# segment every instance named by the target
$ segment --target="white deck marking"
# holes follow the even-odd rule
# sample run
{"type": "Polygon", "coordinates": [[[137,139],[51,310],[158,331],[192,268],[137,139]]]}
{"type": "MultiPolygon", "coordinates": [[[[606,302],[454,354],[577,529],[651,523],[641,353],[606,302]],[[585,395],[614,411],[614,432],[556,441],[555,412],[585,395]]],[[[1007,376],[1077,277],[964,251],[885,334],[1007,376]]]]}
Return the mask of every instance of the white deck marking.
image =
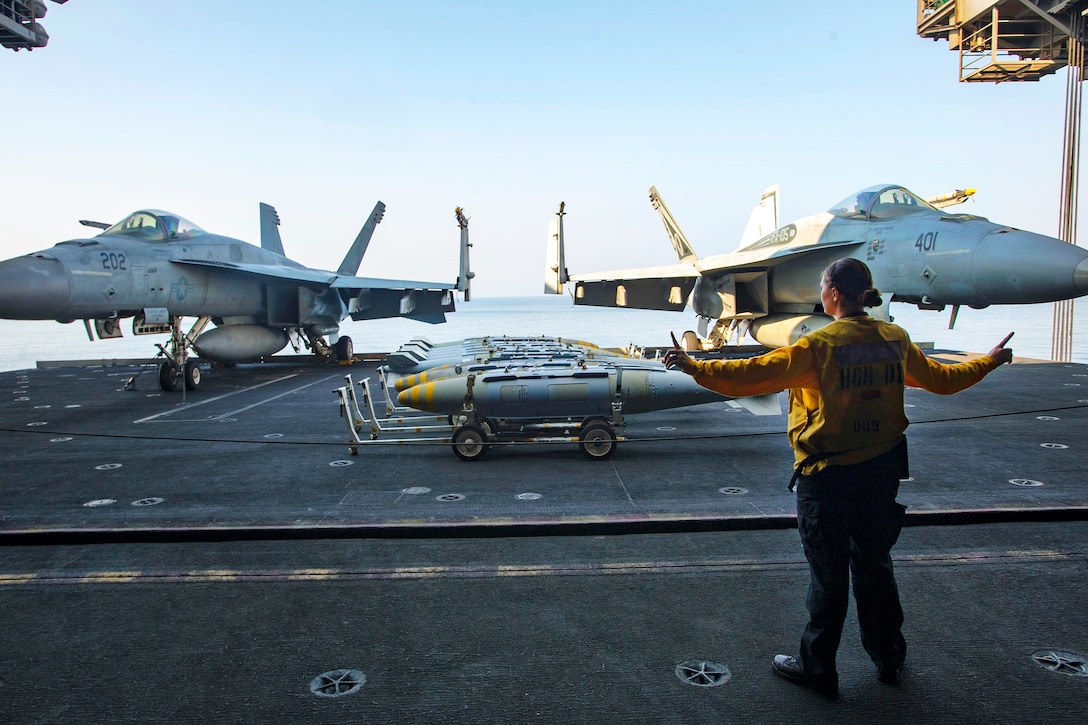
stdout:
{"type": "Polygon", "coordinates": [[[217,420],[234,416],[264,404],[274,401],[278,399],[295,393],[317,384],[326,382],[340,376],[335,375],[331,375],[284,392],[246,406],[242,408],[211,418],[211,420],[217,420]]]}
{"type": "Polygon", "coordinates": [[[297,377],[298,373],[294,373],[245,388],[170,410],[133,421],[137,424],[151,422],[205,422],[209,420],[217,420],[249,409],[271,401],[318,383],[327,381],[338,376],[332,375],[327,377],[281,394],[250,405],[233,412],[213,417],[196,419],[163,421],[157,420],[177,413],[190,410],[206,404],[226,399],[241,394],[256,390],[265,386],[285,381],[297,377]]]}

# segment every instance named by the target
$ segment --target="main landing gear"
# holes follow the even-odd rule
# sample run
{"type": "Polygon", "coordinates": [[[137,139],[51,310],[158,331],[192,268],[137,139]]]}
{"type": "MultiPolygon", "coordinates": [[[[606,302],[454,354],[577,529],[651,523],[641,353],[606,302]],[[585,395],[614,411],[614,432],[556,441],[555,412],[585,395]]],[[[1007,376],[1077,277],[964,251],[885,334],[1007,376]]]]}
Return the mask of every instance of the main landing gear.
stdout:
{"type": "MultiPolygon", "coordinates": [[[[330,345],[323,336],[304,329],[301,332],[301,343],[315,355],[326,360],[334,360],[340,362],[349,362],[353,360],[354,352],[353,342],[350,336],[340,336],[336,342],[330,345]]],[[[297,352],[301,348],[292,341],[292,345],[297,352]]]]}
{"type": "Polygon", "coordinates": [[[350,361],[353,356],[353,343],[351,338],[347,336],[341,336],[334,345],[335,358],[339,361],[350,361]]]}
{"type": "Polygon", "coordinates": [[[158,380],[160,389],[167,392],[174,392],[182,383],[187,391],[197,390],[201,379],[201,370],[197,361],[188,359],[188,352],[194,340],[199,336],[210,321],[210,317],[199,317],[187,334],[181,331],[182,317],[173,317],[171,324],[171,336],[168,350],[160,345],[159,349],[167,359],[159,365],[158,380]]]}
{"type": "MultiPolygon", "coordinates": [[[[165,362],[160,364],[158,374],[159,387],[164,391],[171,392],[176,390],[179,384],[179,368],[172,362],[165,362]]],[[[183,382],[185,389],[189,391],[195,390],[199,385],[201,377],[201,370],[198,363],[193,360],[187,360],[182,369],[183,374],[180,378],[183,382]]]]}

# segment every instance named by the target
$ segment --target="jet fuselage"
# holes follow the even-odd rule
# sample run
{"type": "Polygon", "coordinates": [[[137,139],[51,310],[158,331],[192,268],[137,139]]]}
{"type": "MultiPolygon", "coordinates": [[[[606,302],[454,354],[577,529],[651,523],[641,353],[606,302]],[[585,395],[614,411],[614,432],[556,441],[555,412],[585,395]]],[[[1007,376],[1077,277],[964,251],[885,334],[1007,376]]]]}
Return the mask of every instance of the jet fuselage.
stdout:
{"type": "MultiPolygon", "coordinates": [[[[821,273],[832,262],[845,256],[860,259],[871,268],[875,286],[886,300],[910,303],[925,309],[965,306],[981,308],[996,304],[1029,304],[1071,299],[1088,294],[1088,250],[1051,237],[996,224],[977,216],[947,213],[942,207],[963,202],[974,190],[936,197],[932,204],[898,185],[875,185],[850,196],[827,211],[780,226],[777,219],[777,186],[767,190],[753,214],[740,247],[733,252],[700,258],[695,253],[653,187],[650,197],[663,220],[680,262],[663,266],[574,275],[566,273],[561,207],[550,238],[544,291],[559,293],[565,280],[574,283],[574,304],[678,311],[688,305],[700,318],[700,338],[704,347],[723,344],[742,322],[757,341],[772,348],[787,345],[832,320],[822,309],[819,291],[821,273]],[[774,229],[756,239],[750,231],[774,229]],[[706,327],[711,321],[715,327],[708,336],[706,327]]],[[[886,304],[873,313],[886,316],[886,304]]]]}

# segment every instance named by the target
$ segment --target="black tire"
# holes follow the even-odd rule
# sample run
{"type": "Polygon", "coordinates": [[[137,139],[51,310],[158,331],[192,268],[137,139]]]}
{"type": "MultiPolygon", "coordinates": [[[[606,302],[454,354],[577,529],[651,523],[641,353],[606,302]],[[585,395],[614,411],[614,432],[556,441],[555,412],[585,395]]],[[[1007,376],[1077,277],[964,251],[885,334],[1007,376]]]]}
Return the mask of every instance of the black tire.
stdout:
{"type": "Polygon", "coordinates": [[[480,458],[487,452],[486,435],[483,429],[476,425],[466,424],[457,429],[452,435],[452,448],[454,452],[460,459],[468,461],[480,458]]]}
{"type": "Polygon", "coordinates": [[[338,361],[344,361],[352,359],[353,355],[353,344],[352,339],[348,336],[341,336],[335,344],[335,355],[338,361]]]}
{"type": "Polygon", "coordinates": [[[579,435],[579,445],[584,455],[591,460],[605,460],[611,457],[614,453],[618,444],[613,427],[605,423],[595,422],[583,427],[579,435]]]}
{"type": "Polygon", "coordinates": [[[177,388],[179,376],[177,368],[172,362],[163,362],[159,367],[158,381],[161,390],[168,392],[174,392],[177,388]]]}
{"type": "Polygon", "coordinates": [[[185,389],[191,391],[196,390],[200,384],[201,376],[201,369],[196,361],[191,360],[186,362],[184,376],[185,389]]]}

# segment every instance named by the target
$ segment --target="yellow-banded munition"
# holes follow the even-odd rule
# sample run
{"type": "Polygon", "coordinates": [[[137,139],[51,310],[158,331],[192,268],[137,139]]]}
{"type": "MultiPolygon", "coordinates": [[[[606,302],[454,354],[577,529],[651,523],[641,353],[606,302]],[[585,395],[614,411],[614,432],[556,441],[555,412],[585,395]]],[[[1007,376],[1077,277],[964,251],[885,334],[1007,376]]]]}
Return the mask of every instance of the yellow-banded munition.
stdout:
{"type": "MultiPolygon", "coordinates": [[[[420,410],[456,416],[469,410],[477,417],[499,420],[515,418],[547,419],[552,418],[586,418],[594,416],[612,416],[615,405],[624,413],[643,413],[728,399],[701,386],[683,372],[666,369],[658,362],[642,361],[637,367],[624,364],[599,364],[561,368],[519,368],[484,372],[426,382],[401,391],[398,396],[398,404],[420,410]]],[[[766,399],[753,404],[747,398],[737,401],[754,412],[777,414],[777,397],[769,410],[766,399]]]]}

